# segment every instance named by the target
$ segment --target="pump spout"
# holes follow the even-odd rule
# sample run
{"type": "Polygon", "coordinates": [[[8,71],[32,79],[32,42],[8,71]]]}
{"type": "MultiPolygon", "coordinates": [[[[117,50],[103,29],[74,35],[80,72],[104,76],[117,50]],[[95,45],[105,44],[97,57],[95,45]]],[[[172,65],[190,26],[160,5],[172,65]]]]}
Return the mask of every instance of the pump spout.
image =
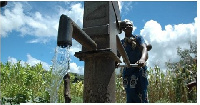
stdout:
{"type": "Polygon", "coordinates": [[[68,46],[72,46],[72,38],[73,38],[77,41],[83,46],[87,49],[90,50],[96,50],[97,46],[97,44],[82,30],[72,19],[67,16],[62,14],[60,17],[58,33],[57,42],[57,46],[60,46],[64,48],[68,46]]]}
{"type": "Polygon", "coordinates": [[[59,25],[58,31],[57,42],[57,46],[63,47],[64,48],[68,46],[68,45],[71,46],[72,46],[72,33],[73,29],[71,24],[70,21],[66,15],[62,15],[60,16],[59,25]]]}

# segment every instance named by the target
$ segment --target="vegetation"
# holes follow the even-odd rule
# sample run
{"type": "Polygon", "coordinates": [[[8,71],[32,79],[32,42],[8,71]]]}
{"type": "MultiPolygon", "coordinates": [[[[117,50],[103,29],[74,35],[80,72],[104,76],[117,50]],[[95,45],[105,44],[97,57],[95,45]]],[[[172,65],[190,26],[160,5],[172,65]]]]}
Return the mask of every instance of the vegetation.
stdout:
{"type": "Polygon", "coordinates": [[[167,68],[166,72],[163,72],[159,67],[155,66],[155,67],[150,69],[149,72],[149,84],[150,84],[148,88],[149,90],[149,101],[152,102],[174,102],[172,103],[179,102],[197,102],[197,87],[190,88],[189,89],[187,84],[193,81],[198,81],[196,80],[197,76],[197,46],[196,42],[190,42],[190,49],[186,49],[182,50],[181,48],[177,48],[177,53],[180,57],[180,61],[178,62],[173,63],[169,62],[166,63],[167,68]]]}
{"type": "MultiPolygon", "coordinates": [[[[21,65],[19,60],[17,64],[11,64],[10,62],[4,63],[6,64],[1,63],[1,104],[9,103],[14,104],[24,103],[28,102],[35,103],[49,103],[50,101],[49,90],[50,84],[52,77],[52,71],[47,71],[42,68],[42,64],[38,64],[34,66],[31,66],[27,64],[24,66],[21,65]]],[[[70,82],[71,94],[72,102],[82,102],[83,90],[83,76],[80,76],[76,74],[70,73],[70,78],[71,78],[70,82]]],[[[64,103],[63,91],[64,83],[65,82],[62,82],[59,89],[58,96],[58,102],[64,103]]]]}
{"type": "Polygon", "coordinates": [[[1,64],[1,102],[4,103],[6,102],[4,101],[11,102],[14,104],[18,104],[21,102],[49,102],[49,97],[47,89],[49,86],[50,79],[46,79],[49,78],[50,78],[51,71],[47,71],[42,68],[42,64],[38,64],[34,66],[31,67],[31,66],[27,64],[24,66],[21,65],[19,60],[19,62],[15,64],[10,64],[12,63],[8,62],[5,64],[1,64]]]}
{"type": "MultiPolygon", "coordinates": [[[[190,102],[197,103],[197,87],[188,88],[187,84],[193,81],[197,81],[194,79],[197,78],[197,53],[196,42],[194,43],[190,42],[190,49],[183,49],[177,48],[177,52],[180,57],[180,61],[174,63],[170,62],[166,62],[167,70],[162,70],[157,66],[149,69],[148,75],[149,83],[148,90],[149,102],[154,103],[170,103],[183,102],[192,103],[190,102]]],[[[2,105],[6,103],[17,104],[26,102],[37,103],[46,103],[50,102],[49,89],[52,75],[52,71],[47,71],[42,68],[42,64],[38,64],[34,66],[31,66],[27,64],[24,66],[21,65],[19,60],[17,64],[11,64],[10,62],[4,63],[6,64],[1,63],[1,72],[0,76],[1,82],[1,103],[2,105]]],[[[78,76],[80,75],[70,73],[70,78],[71,93],[72,103],[83,103],[83,76],[78,76]]],[[[119,74],[116,78],[116,103],[122,103],[126,102],[126,96],[125,91],[122,84],[122,78],[119,74]]],[[[63,90],[63,82],[62,82],[59,89],[58,96],[59,94],[58,102],[64,103],[63,90]]]]}

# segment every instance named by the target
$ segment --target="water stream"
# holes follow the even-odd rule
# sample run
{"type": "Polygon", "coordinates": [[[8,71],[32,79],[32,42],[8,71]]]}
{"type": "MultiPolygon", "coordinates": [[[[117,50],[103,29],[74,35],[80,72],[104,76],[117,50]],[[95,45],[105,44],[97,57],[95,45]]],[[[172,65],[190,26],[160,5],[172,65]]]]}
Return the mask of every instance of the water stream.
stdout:
{"type": "Polygon", "coordinates": [[[53,103],[57,103],[58,99],[58,92],[60,85],[61,81],[62,83],[63,78],[70,70],[70,56],[69,52],[70,46],[64,47],[66,48],[57,46],[55,50],[55,54],[52,60],[53,64],[52,73],[52,77],[53,75],[51,82],[50,89],[49,93],[50,91],[50,102],[53,103]]]}

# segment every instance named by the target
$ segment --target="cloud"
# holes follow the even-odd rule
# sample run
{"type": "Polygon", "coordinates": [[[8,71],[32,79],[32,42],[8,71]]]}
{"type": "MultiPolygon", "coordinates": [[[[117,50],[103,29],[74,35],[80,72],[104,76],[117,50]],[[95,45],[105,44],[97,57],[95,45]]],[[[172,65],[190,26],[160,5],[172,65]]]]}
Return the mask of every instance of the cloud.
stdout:
{"type": "Polygon", "coordinates": [[[60,16],[62,14],[64,14],[70,17],[78,26],[82,28],[83,24],[83,15],[84,9],[82,5],[80,4],[82,3],[78,3],[76,4],[71,4],[69,9],[65,9],[65,7],[63,8],[64,7],[60,7],[59,12],[60,16]]]}
{"type": "Polygon", "coordinates": [[[22,36],[27,35],[29,35],[37,37],[43,37],[41,38],[56,36],[56,31],[55,27],[53,27],[57,21],[58,20],[48,18],[41,15],[41,13],[36,11],[37,12],[29,13],[29,14],[24,11],[25,6],[21,4],[23,3],[17,2],[12,2],[14,5],[14,7],[6,8],[1,15],[1,22],[2,20],[1,27],[1,36],[4,37],[8,36],[10,32],[15,31],[19,31],[22,36]],[[28,15],[31,14],[33,15],[28,15]]]}
{"type": "Polygon", "coordinates": [[[69,50],[70,54],[70,55],[74,56],[75,52],[77,52],[81,51],[82,47],[82,45],[80,43],[73,39],[72,41],[72,45],[69,50]]]}
{"type": "Polygon", "coordinates": [[[120,12],[121,12],[122,6],[122,1],[118,1],[118,4],[120,12]]]}
{"type": "Polygon", "coordinates": [[[74,63],[70,63],[70,72],[72,73],[76,73],[82,75],[84,75],[84,67],[82,66],[77,66],[77,64],[73,62],[74,63]]]}
{"type": "MultiPolygon", "coordinates": [[[[27,64],[31,66],[33,66],[39,63],[41,63],[43,68],[46,70],[50,70],[50,65],[47,63],[37,59],[33,57],[29,54],[27,54],[27,61],[25,61],[21,60],[20,63],[23,67],[24,66],[27,64]]],[[[15,64],[19,61],[15,58],[13,57],[8,57],[8,62],[10,62],[11,64],[15,64]]]]}
{"type": "Polygon", "coordinates": [[[36,39],[33,39],[29,41],[26,42],[31,43],[46,43],[53,39],[54,41],[57,37],[57,34],[59,22],[59,18],[61,14],[65,14],[72,18],[80,27],[82,27],[83,21],[83,6],[79,3],[65,4],[70,6],[71,7],[67,9],[61,8],[63,7],[57,6],[61,9],[58,9],[58,13],[54,13],[46,15],[42,15],[41,11],[30,11],[35,7],[31,8],[27,1],[26,4],[27,5],[23,5],[24,2],[10,2],[12,6],[7,7],[5,10],[1,11],[1,16],[0,14],[1,22],[1,29],[0,34],[3,38],[11,34],[10,33],[14,31],[19,32],[21,36],[24,36],[29,35],[34,37],[36,39]],[[28,11],[26,11],[27,8],[31,9],[28,11]],[[25,7],[28,6],[30,7],[25,7]],[[40,41],[43,40],[45,41],[40,41]]]}
{"type": "Polygon", "coordinates": [[[32,39],[25,42],[28,43],[44,43],[44,44],[49,42],[51,40],[48,38],[34,38],[36,39],[32,39]]]}
{"type": "MultiPolygon", "coordinates": [[[[17,59],[9,56],[8,58],[8,62],[9,62],[13,65],[17,63],[19,61],[17,59]]],[[[23,66],[25,66],[26,63],[24,61],[20,61],[20,64],[23,66]]]]}
{"type": "Polygon", "coordinates": [[[167,62],[170,60],[171,62],[175,62],[179,61],[180,58],[179,57],[177,54],[177,48],[178,46],[182,48],[183,49],[188,49],[190,48],[189,41],[196,41],[197,37],[197,29],[196,25],[197,21],[197,18],[195,18],[193,23],[185,24],[166,25],[164,29],[163,30],[161,26],[157,21],[151,20],[146,22],[144,27],[141,31],[140,29],[140,33],[148,43],[152,44],[153,48],[152,49],[149,53],[148,65],[152,67],[154,67],[154,65],[157,65],[161,67],[161,69],[165,69],[165,62],[167,62]]]}
{"type": "Polygon", "coordinates": [[[3,36],[3,37],[7,36],[7,33],[12,31],[14,29],[19,29],[17,28],[21,26],[25,23],[24,22],[22,19],[23,14],[22,11],[23,11],[22,9],[22,5],[18,3],[17,3],[15,7],[11,10],[7,9],[5,9],[4,14],[3,16],[2,14],[0,15],[1,21],[1,36],[3,36]],[[14,23],[16,24],[13,24],[14,23]]]}
{"type": "Polygon", "coordinates": [[[50,65],[47,63],[37,59],[33,57],[29,54],[27,54],[27,59],[26,63],[30,65],[31,66],[33,66],[39,63],[41,63],[43,68],[46,70],[50,70],[50,65]]]}
{"type": "Polygon", "coordinates": [[[13,64],[17,63],[17,59],[9,56],[8,59],[8,63],[9,61],[12,65],[13,64]]]}
{"type": "MultiPolygon", "coordinates": [[[[21,60],[20,63],[23,67],[24,66],[27,64],[31,66],[35,66],[36,64],[41,63],[43,68],[46,70],[50,70],[50,66],[52,66],[47,63],[33,57],[29,54],[25,55],[27,56],[27,61],[25,61],[21,60]]],[[[72,73],[76,73],[82,75],[84,74],[84,67],[83,66],[79,66],[75,63],[73,62],[71,63],[70,64],[70,72],[72,73]]],[[[9,56],[8,59],[8,63],[9,61],[12,65],[17,63],[18,61],[16,58],[12,57],[9,56]]]]}
{"type": "Polygon", "coordinates": [[[123,12],[122,16],[123,15],[125,15],[129,13],[131,9],[132,11],[133,7],[133,3],[135,2],[129,1],[121,1],[117,4],[119,4],[120,12],[123,12]]]}

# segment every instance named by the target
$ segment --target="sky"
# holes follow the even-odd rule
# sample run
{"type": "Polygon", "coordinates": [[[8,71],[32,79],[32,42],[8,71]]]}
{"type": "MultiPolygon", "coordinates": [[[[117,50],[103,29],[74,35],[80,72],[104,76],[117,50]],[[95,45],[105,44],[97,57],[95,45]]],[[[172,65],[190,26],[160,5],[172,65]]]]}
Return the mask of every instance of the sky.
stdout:
{"type": "MultiPolygon", "coordinates": [[[[82,1],[58,1],[60,2],[52,1],[8,1],[7,5],[1,8],[0,23],[1,49],[1,62],[5,63],[5,62],[9,61],[13,64],[20,60],[22,65],[26,63],[32,66],[36,64],[41,62],[44,68],[48,71],[52,64],[52,60],[55,53],[55,49],[57,44],[57,35],[58,31],[59,19],[62,14],[68,15],[73,20],[82,28],[83,24],[84,2],[82,1]]],[[[133,34],[143,35],[146,43],[150,43],[153,47],[151,51],[149,51],[149,58],[147,62],[147,67],[153,67],[157,64],[162,70],[166,70],[165,62],[176,62],[180,59],[177,54],[177,47],[181,47],[183,49],[189,49],[189,41],[197,41],[197,22],[199,19],[197,21],[197,1],[129,1],[119,1],[118,3],[119,5],[121,20],[127,19],[132,21],[134,26],[133,34]]],[[[74,54],[76,52],[81,51],[81,45],[73,39],[72,46],[70,49],[70,64],[71,72],[80,74],[84,74],[84,62],[75,57],[74,54]]],[[[124,33],[119,35],[121,40],[124,36],[124,33]]]]}

